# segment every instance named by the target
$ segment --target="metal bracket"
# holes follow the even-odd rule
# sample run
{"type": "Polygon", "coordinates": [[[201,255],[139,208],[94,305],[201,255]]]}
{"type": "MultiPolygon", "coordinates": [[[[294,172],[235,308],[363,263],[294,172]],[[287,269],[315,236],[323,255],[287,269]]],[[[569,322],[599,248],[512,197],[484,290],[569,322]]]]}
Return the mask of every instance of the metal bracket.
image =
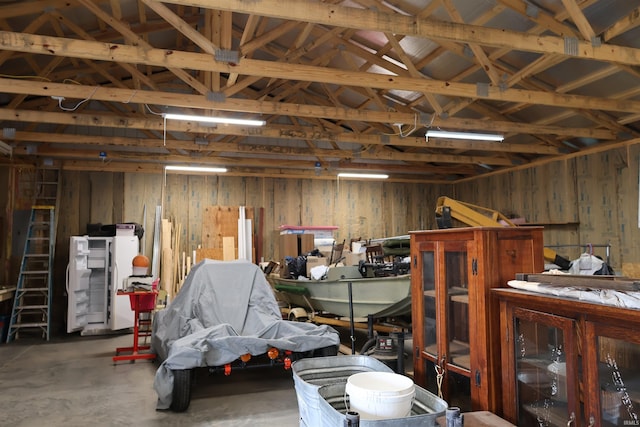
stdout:
{"type": "Polygon", "coordinates": [[[478,83],[477,82],[476,87],[477,96],[482,97],[487,97],[489,93],[489,84],[487,83],[478,83]]]}
{"type": "Polygon", "coordinates": [[[216,92],[210,91],[206,93],[206,98],[208,101],[219,102],[224,102],[226,99],[226,95],[222,92],[216,92]]]}
{"type": "Polygon", "coordinates": [[[216,61],[236,64],[240,61],[239,51],[220,49],[215,50],[215,57],[216,61]]]}
{"type": "Polygon", "coordinates": [[[578,56],[578,39],[575,37],[564,37],[564,53],[568,55],[578,56]]]}
{"type": "Polygon", "coordinates": [[[527,4],[526,6],[526,10],[525,12],[526,16],[530,17],[537,18],[539,14],[539,8],[536,6],[532,4],[527,4]]]}
{"type": "Polygon", "coordinates": [[[419,121],[420,124],[430,126],[433,121],[434,116],[436,115],[424,113],[420,113],[418,117],[419,121]]]}

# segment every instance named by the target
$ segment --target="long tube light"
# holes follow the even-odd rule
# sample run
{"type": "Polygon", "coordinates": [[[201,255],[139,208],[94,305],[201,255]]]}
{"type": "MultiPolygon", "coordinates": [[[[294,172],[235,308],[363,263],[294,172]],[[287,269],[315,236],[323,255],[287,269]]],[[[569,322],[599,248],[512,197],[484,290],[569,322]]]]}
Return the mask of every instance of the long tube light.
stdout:
{"type": "Polygon", "coordinates": [[[467,140],[494,141],[499,142],[504,140],[504,135],[494,134],[473,133],[469,132],[454,132],[434,130],[427,130],[426,136],[427,142],[430,137],[437,138],[466,139],[467,140]]]}
{"type": "Polygon", "coordinates": [[[193,121],[207,123],[230,124],[238,125],[255,126],[263,126],[267,123],[262,120],[227,118],[222,117],[200,116],[190,115],[184,114],[167,113],[163,114],[164,119],[187,121],[193,121]]]}
{"type": "Polygon", "coordinates": [[[351,178],[372,179],[387,179],[389,175],[385,174],[381,174],[363,173],[338,173],[337,177],[342,178],[351,178]]]}
{"type": "Polygon", "coordinates": [[[227,172],[227,168],[217,167],[206,167],[192,166],[170,165],[165,166],[165,170],[170,171],[196,172],[213,173],[222,173],[227,172]]]}

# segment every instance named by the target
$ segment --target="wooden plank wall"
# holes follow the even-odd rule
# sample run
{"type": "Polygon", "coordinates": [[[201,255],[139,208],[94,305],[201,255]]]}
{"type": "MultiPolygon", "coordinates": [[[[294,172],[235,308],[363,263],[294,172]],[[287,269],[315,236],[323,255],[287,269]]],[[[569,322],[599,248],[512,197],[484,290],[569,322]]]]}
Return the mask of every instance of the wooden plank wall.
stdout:
{"type": "MultiPolygon", "coordinates": [[[[527,221],[545,226],[544,237],[546,245],[576,245],[572,247],[556,249],[560,254],[572,259],[578,258],[588,244],[611,244],[610,262],[616,272],[635,277],[640,277],[640,230],[638,226],[638,185],[640,146],[633,146],[544,164],[534,168],[523,169],[459,184],[455,188],[454,198],[498,210],[503,213],[526,217],[527,221]]],[[[594,254],[605,257],[605,249],[594,248],[594,254]]]]}
{"type": "Polygon", "coordinates": [[[640,148],[634,146],[620,154],[626,160],[627,166],[618,168],[617,179],[618,188],[616,192],[617,199],[615,202],[616,210],[619,220],[619,229],[617,235],[619,239],[621,265],[618,270],[630,277],[640,278],[640,211],[639,196],[640,192],[638,187],[640,167],[640,148]]]}
{"type": "Polygon", "coordinates": [[[339,227],[334,237],[339,241],[357,237],[365,239],[402,235],[411,230],[436,228],[433,211],[438,195],[445,195],[518,216],[524,216],[531,222],[545,225],[545,243],[551,245],[578,245],[564,256],[571,258],[579,256],[582,246],[591,243],[612,243],[611,259],[613,267],[620,272],[625,265],[630,272],[640,264],[640,232],[638,228],[638,167],[640,151],[635,145],[627,148],[550,163],[453,185],[423,185],[365,181],[298,180],[246,177],[203,176],[63,171],[61,208],[58,232],[60,255],[67,256],[68,236],[84,233],[87,223],[140,222],[146,204],[145,244],[149,255],[152,249],[155,207],[159,202],[163,204],[164,216],[182,224],[182,245],[188,254],[202,242],[202,221],[206,206],[249,206],[263,209],[263,252],[265,260],[278,259],[278,227],[283,224],[300,225],[334,225],[339,227]]]}
{"type": "Polygon", "coordinates": [[[93,172],[87,173],[66,171],[62,202],[64,219],[60,226],[59,238],[68,241],[68,236],[84,233],[86,222],[135,222],[143,224],[146,218],[145,240],[146,256],[152,256],[155,207],[160,202],[163,206],[163,217],[181,225],[181,249],[189,254],[203,243],[203,226],[207,208],[213,206],[246,206],[256,208],[254,220],[263,222],[262,247],[264,260],[279,259],[278,237],[280,225],[334,225],[339,227],[334,237],[339,241],[355,238],[372,239],[406,234],[411,230],[435,227],[433,208],[436,198],[443,192],[451,192],[451,186],[424,186],[362,181],[294,180],[285,179],[174,175],[93,172]]]}
{"type": "MultiPolygon", "coordinates": [[[[63,171],[56,252],[54,319],[63,319],[66,303],[64,288],[69,236],[85,233],[87,223],[146,222],[145,243],[148,255],[152,252],[155,205],[163,204],[164,216],[182,224],[182,245],[188,254],[201,243],[204,209],[208,206],[249,206],[262,210],[263,234],[263,252],[265,260],[278,259],[278,227],[283,224],[300,225],[334,225],[339,227],[335,235],[337,241],[358,237],[366,239],[402,235],[411,230],[436,228],[433,210],[437,196],[444,195],[518,216],[525,216],[529,221],[545,224],[545,244],[573,244],[576,248],[557,251],[574,260],[588,243],[612,243],[611,264],[616,271],[631,277],[640,277],[640,229],[638,225],[638,187],[640,160],[640,146],[635,146],[554,162],[453,185],[422,185],[380,182],[276,179],[272,178],[174,175],[63,171]],[[146,217],[142,217],[146,205],[146,217]]],[[[14,214],[22,206],[28,207],[29,171],[25,170],[8,179],[15,193],[14,214]]],[[[18,276],[13,262],[8,281],[13,281],[18,276]]],[[[10,238],[23,231],[12,229],[10,238]]],[[[21,254],[5,254],[12,260],[21,254]]],[[[5,249],[13,245],[8,241],[5,249]]]]}

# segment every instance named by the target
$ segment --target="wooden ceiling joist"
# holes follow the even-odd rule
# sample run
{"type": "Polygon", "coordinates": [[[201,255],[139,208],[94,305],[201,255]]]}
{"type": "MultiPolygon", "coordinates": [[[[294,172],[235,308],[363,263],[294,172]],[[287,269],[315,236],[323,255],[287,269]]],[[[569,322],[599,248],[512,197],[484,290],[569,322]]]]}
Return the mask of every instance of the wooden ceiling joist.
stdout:
{"type": "Polygon", "coordinates": [[[373,0],[346,1],[270,0],[73,0],[32,0],[0,4],[0,116],[3,139],[14,146],[14,163],[45,155],[77,169],[83,159],[92,166],[97,152],[109,153],[108,167],[134,171],[158,171],[168,162],[224,162],[237,176],[303,177],[315,172],[315,162],[321,163],[322,179],[335,179],[336,169],[387,171],[396,180],[411,182],[453,182],[555,160],[634,144],[640,135],[640,45],[638,41],[639,9],[624,0],[550,0],[543,6],[519,0],[484,2],[373,0]],[[160,113],[176,111],[221,115],[261,116],[268,124],[259,128],[219,125],[214,128],[191,122],[164,121],[160,113]],[[424,138],[429,128],[504,134],[504,143],[424,138]]]}
{"type": "Polygon", "coordinates": [[[640,101],[611,99],[574,95],[549,93],[515,89],[505,89],[488,85],[480,87],[476,84],[450,82],[358,72],[296,64],[288,64],[257,60],[245,59],[238,64],[222,63],[214,60],[207,54],[150,49],[133,46],[39,36],[29,34],[0,31],[0,46],[7,50],[49,55],[62,55],[79,58],[160,66],[172,69],[179,67],[203,71],[245,74],[271,78],[278,78],[285,75],[290,79],[303,81],[342,84],[347,80],[357,86],[380,89],[415,90],[443,95],[500,101],[519,102],[524,100],[533,104],[572,108],[585,108],[625,112],[635,112],[640,110],[640,101]]]}

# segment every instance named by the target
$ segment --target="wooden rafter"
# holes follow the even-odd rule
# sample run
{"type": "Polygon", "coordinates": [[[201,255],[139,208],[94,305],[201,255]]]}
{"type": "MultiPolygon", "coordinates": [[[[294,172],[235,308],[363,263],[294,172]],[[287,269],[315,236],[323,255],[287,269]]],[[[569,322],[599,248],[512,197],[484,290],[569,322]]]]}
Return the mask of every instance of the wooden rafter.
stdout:
{"type": "Polygon", "coordinates": [[[627,146],[640,138],[640,46],[631,36],[639,24],[640,9],[624,4],[606,5],[612,17],[595,16],[603,0],[559,0],[553,5],[538,6],[525,0],[505,0],[474,5],[448,0],[431,0],[424,5],[402,0],[328,0],[323,2],[266,0],[251,2],[239,0],[38,0],[0,5],[0,90],[5,100],[0,115],[5,127],[17,127],[2,138],[14,146],[15,159],[28,158],[25,146],[38,146],[38,153],[79,167],[74,159],[91,161],[98,151],[107,151],[112,165],[138,163],[148,172],[169,161],[223,162],[238,174],[301,178],[318,161],[327,180],[336,168],[385,170],[401,181],[411,174],[415,182],[448,182],[559,158],[605,147],[627,146]],[[207,127],[193,123],[165,122],[153,113],[179,109],[197,113],[259,115],[269,123],[261,128],[230,126],[207,127]],[[424,140],[427,128],[503,133],[507,140],[502,144],[449,140],[424,140]],[[217,53],[226,50],[238,54],[238,61],[219,60],[217,53]],[[614,82],[610,91],[597,90],[606,82],[614,82]],[[516,12],[520,19],[504,21],[516,12]],[[572,68],[571,76],[561,74],[572,68]]]}

